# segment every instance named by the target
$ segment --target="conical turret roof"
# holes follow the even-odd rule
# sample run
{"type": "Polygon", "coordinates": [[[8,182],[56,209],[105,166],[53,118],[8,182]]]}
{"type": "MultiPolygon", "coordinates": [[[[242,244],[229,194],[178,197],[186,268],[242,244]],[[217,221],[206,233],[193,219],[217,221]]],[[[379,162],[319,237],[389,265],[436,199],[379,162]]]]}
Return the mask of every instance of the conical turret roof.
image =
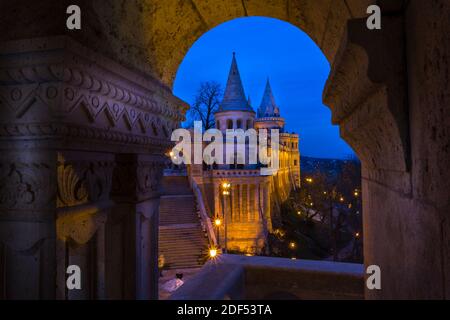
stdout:
{"type": "Polygon", "coordinates": [[[264,93],[261,104],[258,110],[258,117],[280,117],[280,113],[279,108],[276,103],[274,98],[269,79],[267,79],[267,81],[264,93]]]}
{"type": "Polygon", "coordinates": [[[253,111],[253,110],[248,103],[245,94],[240,75],[236,59],[235,53],[233,53],[233,56],[230,70],[226,87],[223,100],[220,106],[219,111],[253,111]]]}

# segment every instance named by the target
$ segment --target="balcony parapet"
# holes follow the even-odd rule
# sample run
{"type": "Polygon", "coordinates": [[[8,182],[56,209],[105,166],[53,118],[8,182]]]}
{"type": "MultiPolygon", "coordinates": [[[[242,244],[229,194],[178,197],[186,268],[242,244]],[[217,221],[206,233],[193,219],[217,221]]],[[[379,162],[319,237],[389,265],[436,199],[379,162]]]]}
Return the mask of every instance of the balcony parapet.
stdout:
{"type": "Polygon", "coordinates": [[[216,260],[208,262],[196,276],[188,281],[169,298],[173,300],[200,300],[233,299],[249,299],[254,300],[269,299],[364,299],[364,280],[363,265],[357,264],[324,261],[294,260],[282,258],[262,257],[251,257],[236,255],[227,255],[223,254],[216,260]]]}

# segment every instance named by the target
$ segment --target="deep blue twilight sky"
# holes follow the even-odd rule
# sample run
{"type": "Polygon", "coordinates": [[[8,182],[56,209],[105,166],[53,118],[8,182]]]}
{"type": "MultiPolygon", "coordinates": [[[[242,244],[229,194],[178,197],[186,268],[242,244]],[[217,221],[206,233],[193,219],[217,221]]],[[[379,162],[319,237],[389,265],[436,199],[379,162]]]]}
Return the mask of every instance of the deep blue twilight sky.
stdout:
{"type": "Polygon", "coordinates": [[[331,111],[322,102],[322,92],[330,70],[329,64],[324,55],[307,34],[290,24],[276,19],[257,17],[236,19],[222,24],[203,35],[191,48],[179,68],[173,89],[174,94],[187,102],[192,103],[201,82],[215,80],[225,87],[232,57],[232,51],[236,51],[236,56],[246,95],[250,95],[255,112],[260,105],[267,77],[269,77],[277,104],[280,106],[281,114],[286,120],[286,130],[300,133],[300,150],[302,155],[324,158],[345,158],[354,151],[339,137],[338,127],[331,125],[331,111]]]}

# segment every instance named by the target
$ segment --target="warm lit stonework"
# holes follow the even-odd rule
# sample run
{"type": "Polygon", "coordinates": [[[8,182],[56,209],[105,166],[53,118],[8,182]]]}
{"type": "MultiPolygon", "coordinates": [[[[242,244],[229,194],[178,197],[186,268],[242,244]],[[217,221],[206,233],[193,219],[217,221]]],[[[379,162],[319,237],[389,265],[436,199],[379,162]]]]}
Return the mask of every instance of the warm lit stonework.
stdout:
{"type": "Polygon", "coordinates": [[[218,241],[222,248],[245,253],[262,253],[267,241],[267,234],[272,231],[273,219],[277,219],[280,204],[286,199],[292,189],[300,187],[300,156],[298,146],[298,134],[284,132],[284,120],[280,115],[280,110],[276,103],[268,79],[262,101],[256,113],[250,103],[246,98],[235,55],[234,53],[223,100],[215,117],[216,128],[225,133],[227,129],[278,129],[280,133],[279,169],[276,175],[267,176],[261,175],[258,165],[247,164],[241,165],[229,165],[225,164],[208,166],[196,165],[189,166],[189,172],[190,176],[200,188],[204,195],[203,199],[207,199],[205,205],[210,216],[219,218],[225,221],[224,226],[217,226],[219,236],[218,241]],[[230,191],[222,192],[224,182],[230,185],[230,191]]]}

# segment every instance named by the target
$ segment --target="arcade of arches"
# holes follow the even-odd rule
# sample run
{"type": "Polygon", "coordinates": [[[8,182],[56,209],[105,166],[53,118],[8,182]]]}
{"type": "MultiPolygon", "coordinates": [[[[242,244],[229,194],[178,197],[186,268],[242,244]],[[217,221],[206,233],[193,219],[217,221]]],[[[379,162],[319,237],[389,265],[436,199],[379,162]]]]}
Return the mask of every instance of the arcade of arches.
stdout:
{"type": "Polygon", "coordinates": [[[332,111],[333,122],[340,126],[341,135],[355,150],[363,164],[364,248],[366,265],[378,264],[382,271],[382,290],[366,291],[366,298],[450,298],[450,198],[449,109],[450,3],[446,0],[423,1],[329,0],[139,0],[49,1],[3,1],[0,7],[0,182],[0,298],[45,298],[72,299],[95,298],[155,298],[157,294],[157,239],[159,183],[171,132],[183,118],[188,106],[170,92],[177,69],[188,49],[201,35],[218,24],[238,17],[265,16],[285,20],[305,31],[323,51],[333,67],[322,98],[332,111]],[[65,267],[77,263],[84,271],[82,289],[74,293],[65,290],[65,267]],[[378,3],[383,11],[382,30],[368,31],[364,17],[367,5],[378,3]],[[65,7],[77,3],[82,9],[82,29],[76,32],[65,29],[65,7]]]}

